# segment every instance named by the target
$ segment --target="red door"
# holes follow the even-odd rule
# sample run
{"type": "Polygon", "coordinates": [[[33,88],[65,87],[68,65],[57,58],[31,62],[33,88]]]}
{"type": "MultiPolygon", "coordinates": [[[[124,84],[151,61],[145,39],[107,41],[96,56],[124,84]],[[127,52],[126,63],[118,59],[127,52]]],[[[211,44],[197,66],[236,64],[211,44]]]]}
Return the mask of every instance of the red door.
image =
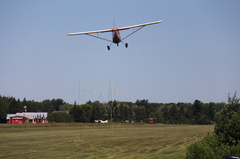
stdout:
{"type": "Polygon", "coordinates": [[[25,117],[19,116],[12,116],[14,117],[10,117],[10,121],[12,121],[12,124],[21,124],[25,123],[25,117]]]}

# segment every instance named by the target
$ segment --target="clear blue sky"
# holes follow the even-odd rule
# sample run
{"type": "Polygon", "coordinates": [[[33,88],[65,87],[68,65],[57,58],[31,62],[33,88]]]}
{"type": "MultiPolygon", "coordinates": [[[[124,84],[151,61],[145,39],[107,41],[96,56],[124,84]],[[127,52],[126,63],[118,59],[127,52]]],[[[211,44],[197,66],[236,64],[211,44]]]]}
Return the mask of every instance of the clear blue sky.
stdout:
{"type": "MultiPolygon", "coordinates": [[[[151,102],[192,102],[197,99],[203,102],[218,102],[227,101],[227,94],[237,91],[240,95],[240,0],[229,1],[209,0],[198,1],[186,0],[181,1],[177,0],[165,1],[159,0],[145,1],[147,0],[131,1],[125,0],[119,1],[105,0],[101,1],[93,0],[84,1],[76,0],[71,1],[65,0],[52,1],[10,0],[0,0],[0,95],[11,96],[18,98],[39,101],[46,99],[60,98],[69,103],[80,100],[81,104],[89,100],[107,102],[108,99],[110,80],[117,90],[117,94],[112,98],[121,101],[130,101],[134,102],[138,99],[147,99],[151,102]],[[111,50],[107,50],[108,42],[83,35],[79,36],[67,36],[67,33],[76,32],[98,30],[113,28],[113,20],[117,27],[121,27],[155,21],[163,19],[163,23],[146,27],[124,41],[130,45],[127,49],[122,45],[112,45],[111,50]]],[[[133,30],[121,32],[122,37],[133,30]]],[[[99,34],[110,39],[111,34],[99,34]]]]}

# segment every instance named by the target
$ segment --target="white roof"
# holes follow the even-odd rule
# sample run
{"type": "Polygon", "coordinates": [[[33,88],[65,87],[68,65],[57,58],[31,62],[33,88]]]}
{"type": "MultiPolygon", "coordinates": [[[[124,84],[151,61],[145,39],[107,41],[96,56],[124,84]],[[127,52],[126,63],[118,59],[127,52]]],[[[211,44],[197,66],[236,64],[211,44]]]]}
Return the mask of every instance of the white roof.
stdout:
{"type": "Polygon", "coordinates": [[[9,120],[11,116],[12,117],[17,115],[15,114],[7,114],[7,115],[6,119],[9,120]]]}
{"type": "Polygon", "coordinates": [[[48,114],[47,112],[23,112],[21,113],[11,114],[7,114],[7,118],[5,119],[9,120],[11,118],[9,117],[17,116],[21,116],[25,117],[29,119],[42,118],[42,117],[47,118],[48,114]]]}

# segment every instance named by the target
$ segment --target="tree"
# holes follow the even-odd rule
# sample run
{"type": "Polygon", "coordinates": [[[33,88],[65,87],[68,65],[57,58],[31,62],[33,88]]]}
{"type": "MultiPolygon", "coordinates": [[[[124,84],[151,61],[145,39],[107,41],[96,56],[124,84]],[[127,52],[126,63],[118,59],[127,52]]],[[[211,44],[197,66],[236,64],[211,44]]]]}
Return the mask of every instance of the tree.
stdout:
{"type": "Polygon", "coordinates": [[[145,114],[147,118],[149,116],[151,112],[155,111],[155,105],[151,103],[147,102],[149,101],[145,99],[141,100],[137,100],[135,104],[139,106],[144,106],[145,108],[145,114]]]}
{"type": "Polygon", "coordinates": [[[65,103],[65,104],[59,106],[59,111],[65,111],[69,112],[70,110],[71,104],[69,104],[65,103]]]}
{"type": "Polygon", "coordinates": [[[90,104],[76,105],[76,103],[74,103],[74,105],[70,111],[70,113],[74,119],[75,122],[89,122],[91,121],[92,113],[92,106],[90,104]]]}
{"type": "Polygon", "coordinates": [[[120,103],[117,110],[116,109],[117,114],[116,112],[117,118],[119,121],[123,121],[126,120],[126,114],[127,116],[125,109],[126,111],[126,107],[125,104],[121,103],[120,103]]]}
{"type": "Polygon", "coordinates": [[[195,120],[196,120],[196,124],[200,124],[204,125],[208,124],[212,124],[211,120],[210,119],[210,114],[209,114],[210,112],[209,107],[210,109],[209,104],[202,104],[201,107],[201,112],[200,112],[195,120]]]}
{"type": "Polygon", "coordinates": [[[48,121],[51,122],[72,122],[72,118],[71,117],[68,113],[64,112],[55,112],[53,113],[48,113],[48,121]]]}
{"type": "Polygon", "coordinates": [[[149,116],[149,118],[154,118],[154,121],[157,123],[163,123],[164,121],[163,117],[163,113],[160,111],[153,111],[155,112],[151,112],[149,116]]]}
{"type": "Polygon", "coordinates": [[[239,119],[240,113],[240,98],[237,98],[236,93],[235,91],[234,97],[230,97],[230,95],[228,95],[228,104],[224,105],[221,111],[217,112],[215,116],[215,120],[216,124],[215,123],[214,133],[216,134],[206,136],[201,140],[195,143],[194,143],[188,147],[186,155],[186,159],[208,158],[216,159],[221,158],[224,156],[240,156],[240,117],[239,119]]]}
{"type": "Polygon", "coordinates": [[[91,120],[92,122],[96,120],[103,119],[101,120],[105,120],[107,119],[107,115],[108,113],[106,107],[98,101],[94,101],[96,102],[91,103],[93,102],[89,102],[86,104],[90,104],[92,107],[92,115],[91,119],[92,118],[91,120]]]}
{"type": "Polygon", "coordinates": [[[90,122],[91,120],[92,113],[92,109],[91,105],[87,104],[82,104],[84,105],[80,105],[79,109],[80,117],[80,121],[83,122],[90,122]]]}
{"type": "Polygon", "coordinates": [[[13,115],[13,113],[22,112],[23,111],[23,107],[21,107],[21,104],[19,98],[17,101],[15,98],[11,97],[10,100],[9,106],[8,109],[8,113],[12,113],[13,115]]]}
{"type": "Polygon", "coordinates": [[[22,102],[22,106],[27,106],[27,111],[30,112],[35,112],[42,111],[41,108],[40,111],[38,107],[39,103],[32,100],[31,101],[27,101],[25,97],[22,102]]]}
{"type": "Polygon", "coordinates": [[[145,108],[144,106],[134,106],[135,119],[138,121],[146,121],[146,117],[145,108]]]}
{"type": "Polygon", "coordinates": [[[127,119],[132,120],[134,120],[135,116],[134,109],[132,105],[128,105],[127,103],[127,112],[128,116],[127,114],[127,119]]]}
{"type": "Polygon", "coordinates": [[[201,111],[202,102],[198,100],[195,100],[193,104],[193,114],[194,116],[198,116],[201,114],[199,114],[201,111]]]}
{"type": "Polygon", "coordinates": [[[142,99],[144,100],[137,100],[135,104],[139,106],[147,106],[148,104],[148,100],[142,99]]]}
{"type": "Polygon", "coordinates": [[[177,106],[179,109],[179,122],[182,123],[189,123],[188,120],[192,114],[189,110],[192,110],[190,109],[189,108],[189,104],[187,103],[178,103],[177,106]]]}
{"type": "Polygon", "coordinates": [[[178,117],[179,115],[178,110],[175,104],[174,104],[170,106],[169,113],[169,120],[171,124],[177,124],[178,122],[177,123],[178,117]]]}
{"type": "Polygon", "coordinates": [[[214,111],[215,103],[211,102],[209,104],[209,117],[212,122],[214,119],[214,111]]]}
{"type": "Polygon", "coordinates": [[[91,105],[92,105],[92,121],[101,119],[102,117],[101,116],[101,112],[100,103],[98,102],[94,102],[96,103],[89,102],[91,103],[87,103],[91,105]]]}
{"type": "Polygon", "coordinates": [[[211,121],[209,115],[209,104],[205,104],[198,100],[195,100],[192,107],[193,111],[193,117],[192,124],[211,124],[211,121]]]}
{"type": "Polygon", "coordinates": [[[162,108],[161,112],[162,110],[163,115],[164,123],[169,123],[169,110],[167,105],[166,105],[162,108]]]}
{"type": "Polygon", "coordinates": [[[236,91],[233,97],[230,97],[230,95],[228,95],[228,104],[225,104],[225,105],[221,111],[216,114],[216,118],[215,121],[216,123],[214,131],[221,139],[223,143],[227,143],[231,145],[237,145],[240,140],[240,106],[239,101],[240,99],[235,95],[237,94],[236,91]]]}
{"type": "Polygon", "coordinates": [[[81,117],[79,116],[81,116],[80,107],[76,105],[76,102],[75,102],[73,107],[71,108],[70,113],[72,116],[75,122],[80,122],[81,121],[81,117]]]}
{"type": "Polygon", "coordinates": [[[8,102],[6,97],[4,97],[0,96],[0,123],[5,123],[6,121],[7,112],[8,108],[8,102]]]}
{"type": "Polygon", "coordinates": [[[48,112],[56,111],[55,110],[55,109],[51,101],[51,100],[48,99],[41,102],[41,111],[48,112]]]}
{"type": "Polygon", "coordinates": [[[190,103],[184,105],[186,105],[186,106],[184,110],[184,116],[187,118],[188,122],[186,123],[191,123],[191,120],[193,116],[192,104],[190,103]]]}
{"type": "Polygon", "coordinates": [[[237,92],[236,90],[233,97],[231,97],[229,92],[228,97],[228,104],[238,104],[240,100],[240,98],[237,98],[237,92]]]}
{"type": "Polygon", "coordinates": [[[59,99],[52,99],[51,101],[55,111],[59,111],[60,110],[60,106],[65,104],[66,103],[62,100],[64,99],[57,98],[59,99]]]}
{"type": "Polygon", "coordinates": [[[115,119],[115,112],[114,114],[115,109],[117,109],[118,104],[116,100],[112,101],[109,101],[108,103],[110,111],[108,111],[109,113],[109,115],[108,115],[111,119],[111,121],[114,117],[115,119]]]}

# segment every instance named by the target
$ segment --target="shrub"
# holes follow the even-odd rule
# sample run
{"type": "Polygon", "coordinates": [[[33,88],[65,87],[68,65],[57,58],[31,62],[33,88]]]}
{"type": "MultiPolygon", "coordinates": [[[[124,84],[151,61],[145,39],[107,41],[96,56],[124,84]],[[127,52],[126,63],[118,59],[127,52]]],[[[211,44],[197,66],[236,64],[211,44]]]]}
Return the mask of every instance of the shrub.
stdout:
{"type": "Polygon", "coordinates": [[[218,113],[217,113],[216,117],[215,134],[217,134],[222,141],[223,143],[227,143],[231,145],[236,145],[240,139],[240,104],[234,103],[236,104],[232,104],[226,105],[224,106],[223,110],[218,113]]]}
{"type": "Polygon", "coordinates": [[[229,95],[228,98],[228,104],[225,104],[221,111],[216,114],[216,118],[215,121],[216,123],[214,131],[215,134],[211,136],[207,136],[202,139],[202,140],[195,143],[194,143],[187,148],[186,157],[188,159],[202,159],[206,158],[217,159],[221,158],[225,156],[240,156],[240,105],[239,103],[240,99],[236,97],[236,91],[232,99],[229,95]]]}
{"type": "Polygon", "coordinates": [[[186,159],[211,159],[220,159],[225,156],[240,156],[240,144],[234,145],[236,146],[231,146],[228,144],[222,144],[217,135],[208,135],[201,140],[190,145],[187,149],[186,155],[186,159]]]}

